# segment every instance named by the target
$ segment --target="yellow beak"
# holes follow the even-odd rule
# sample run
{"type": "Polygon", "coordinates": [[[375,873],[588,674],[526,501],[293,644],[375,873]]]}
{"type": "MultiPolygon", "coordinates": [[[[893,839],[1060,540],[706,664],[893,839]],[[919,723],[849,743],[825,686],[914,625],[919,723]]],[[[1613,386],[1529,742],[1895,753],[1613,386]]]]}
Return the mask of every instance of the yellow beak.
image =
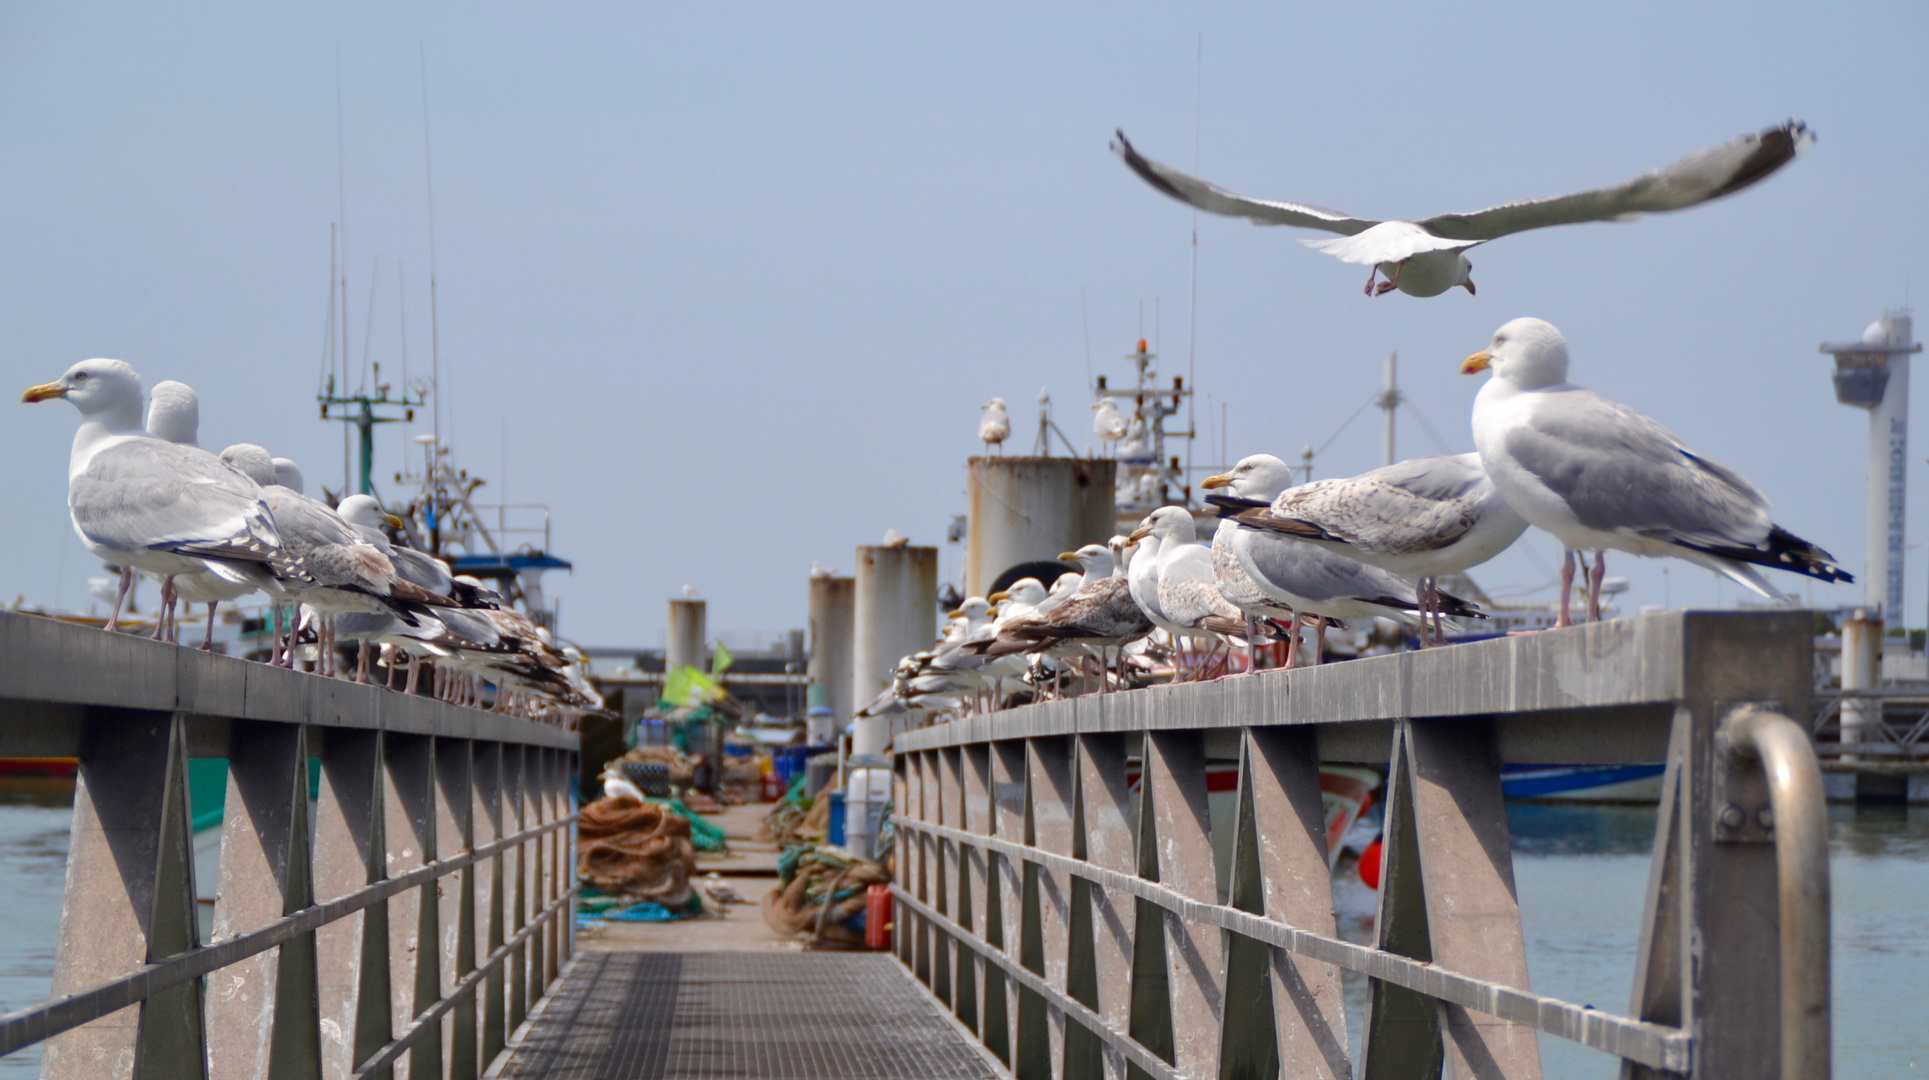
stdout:
{"type": "Polygon", "coordinates": [[[1010,597],[1008,591],[1000,591],[992,594],[986,598],[987,602],[993,604],[999,603],[1010,597]]]}
{"type": "Polygon", "coordinates": [[[1077,561],[1079,557],[1078,552],[1074,551],[1061,552],[1055,559],[1062,561],[1077,561]]]}
{"type": "Polygon", "coordinates": [[[1489,369],[1492,359],[1491,352],[1481,351],[1468,356],[1463,362],[1459,370],[1463,375],[1474,374],[1489,369]]]}
{"type": "Polygon", "coordinates": [[[1150,526],[1141,526],[1133,531],[1127,538],[1128,544],[1135,544],[1151,534],[1152,530],[1150,526]]]}
{"type": "Polygon", "coordinates": [[[56,382],[37,385],[29,388],[24,392],[21,399],[22,403],[36,403],[54,398],[64,397],[68,392],[66,388],[56,382]]]}
{"type": "Polygon", "coordinates": [[[1233,474],[1217,474],[1208,477],[1201,481],[1200,486],[1205,489],[1213,489],[1230,486],[1234,479],[1233,474]]]}
{"type": "Polygon", "coordinates": [[[965,613],[961,608],[946,612],[946,618],[954,618],[963,617],[965,613]]]}
{"type": "Polygon", "coordinates": [[[383,514],[383,521],[388,527],[400,530],[406,527],[405,521],[397,515],[390,513],[383,514]]]}

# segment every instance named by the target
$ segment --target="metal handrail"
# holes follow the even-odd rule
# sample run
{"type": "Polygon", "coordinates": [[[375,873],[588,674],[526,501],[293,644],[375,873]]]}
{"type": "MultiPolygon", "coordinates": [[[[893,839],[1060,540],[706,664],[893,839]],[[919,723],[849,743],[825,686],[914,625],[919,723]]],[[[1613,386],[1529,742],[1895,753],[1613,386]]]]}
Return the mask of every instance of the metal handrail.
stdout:
{"type": "Polygon", "coordinates": [[[1751,705],[1740,707],[1728,717],[1723,730],[1737,754],[1760,761],[1767,779],[1774,826],[1780,917],[1783,1080],[1826,1080],[1831,1070],[1830,903],[1826,797],[1818,761],[1808,735],[1798,723],[1784,715],[1751,705]]]}

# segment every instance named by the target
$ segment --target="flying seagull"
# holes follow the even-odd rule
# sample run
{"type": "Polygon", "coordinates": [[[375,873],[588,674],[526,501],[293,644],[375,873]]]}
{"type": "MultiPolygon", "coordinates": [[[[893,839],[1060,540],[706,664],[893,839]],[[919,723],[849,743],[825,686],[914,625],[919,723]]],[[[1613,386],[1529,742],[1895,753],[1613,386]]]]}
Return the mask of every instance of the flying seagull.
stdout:
{"type": "Polygon", "coordinates": [[[1790,122],[1694,153],[1669,166],[1642,174],[1622,184],[1565,195],[1516,201],[1465,214],[1444,214],[1415,221],[1365,219],[1307,204],[1245,197],[1142,156],[1119,131],[1113,149],[1148,184],[1174,198],[1211,213],[1247,218],[1257,224],[1298,226],[1340,234],[1337,238],[1301,241],[1345,262],[1372,266],[1365,292],[1371,297],[1396,289],[1417,297],[1433,297],[1458,286],[1475,293],[1467,249],[1509,234],[1542,227],[1597,221],[1626,221],[1651,213],[1683,209],[1738,191],[1760,181],[1806,150],[1815,138],[1804,122],[1790,122]]]}
{"type": "Polygon", "coordinates": [[[1556,536],[1567,548],[1562,569],[1559,627],[1569,625],[1569,595],[1576,552],[1592,548],[1597,554],[1589,590],[1589,617],[1597,620],[1606,549],[1648,556],[1671,556],[1702,565],[1768,598],[1784,598],[1756,569],[1769,566],[1829,582],[1853,582],[1828,552],[1773,523],[1766,495],[1738,472],[1696,454],[1654,419],[1568,381],[1568,344],[1555,326],[1536,318],[1518,318],[1500,327],[1488,349],[1470,355],[1461,366],[1462,373],[1493,372],[1475,399],[1472,420],[1474,440],[1483,466],[1503,499],[1525,520],[1556,536]]]}

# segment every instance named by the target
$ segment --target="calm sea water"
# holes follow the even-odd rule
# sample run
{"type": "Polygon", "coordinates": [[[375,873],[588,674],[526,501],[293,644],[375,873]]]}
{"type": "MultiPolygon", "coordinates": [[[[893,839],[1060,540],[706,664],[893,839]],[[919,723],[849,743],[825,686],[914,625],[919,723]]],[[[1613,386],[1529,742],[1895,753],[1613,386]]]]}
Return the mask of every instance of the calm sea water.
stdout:
{"type": "MultiPolygon", "coordinates": [[[[1929,1076],[1929,966],[1929,807],[1885,809],[1831,807],[1835,1075],[1841,1077],[1929,1076]]],[[[1536,992],[1627,1014],[1656,817],[1654,807],[1513,803],[1508,808],[1531,984],[1536,992]]],[[[1548,1080],[1611,1080],[1618,1075],[1618,1059],[1553,1037],[1541,1036],[1543,1066],[1548,1080]]],[[[1342,937],[1371,944],[1375,896],[1347,872],[1335,884],[1342,937]]],[[[1346,984],[1349,1024],[1357,1061],[1367,998],[1366,980],[1348,973],[1346,984]]]]}
{"type": "MultiPolygon", "coordinates": [[[[1929,941],[1929,807],[1886,809],[1831,809],[1834,930],[1835,1074],[1842,1077],[1929,1076],[1929,941]]],[[[1626,1011],[1655,819],[1653,808],[1514,804],[1509,808],[1531,981],[1536,991],[1618,1012],[1626,1011]]],[[[0,874],[6,902],[0,904],[0,1013],[38,1003],[47,997],[64,873],[71,808],[60,797],[0,796],[0,874]]],[[[1616,1060],[1564,1041],[1542,1037],[1543,1059],[1548,1080],[1608,1080],[1616,1075],[1616,1060]]],[[[1335,890],[1343,937],[1370,942],[1374,896],[1350,873],[1341,874],[1335,890]]],[[[37,1076],[39,1056],[35,1049],[0,1059],[0,1080],[37,1076]]],[[[1365,980],[1348,976],[1348,1015],[1357,1054],[1365,1003],[1365,980]]]]}

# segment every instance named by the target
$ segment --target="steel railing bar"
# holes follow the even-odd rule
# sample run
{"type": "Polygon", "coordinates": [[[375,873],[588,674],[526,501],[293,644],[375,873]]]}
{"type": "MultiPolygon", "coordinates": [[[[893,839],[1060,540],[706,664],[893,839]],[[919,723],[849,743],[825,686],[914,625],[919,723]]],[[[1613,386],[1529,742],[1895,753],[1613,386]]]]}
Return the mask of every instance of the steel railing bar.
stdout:
{"type": "Polygon", "coordinates": [[[1102,1039],[1111,1048],[1158,1080],[1183,1080],[1183,1075],[1171,1065],[1110,1024],[1086,1005],[1060,992],[1047,981],[998,950],[972,936],[970,932],[933,908],[915,899],[894,883],[891,891],[898,901],[943,930],[954,939],[1003,969],[1007,977],[1043,996],[1055,1007],[1102,1039]]]}
{"type": "Polygon", "coordinates": [[[1678,1029],[1625,1017],[1452,972],[1382,951],[1295,928],[1238,909],[1193,900],[1159,884],[1037,848],[910,819],[897,819],[896,827],[968,845],[1086,879],[1102,887],[1144,899],[1187,920],[1206,923],[1447,1002],[1516,1022],[1638,1063],[1673,1072],[1687,1072],[1692,1055],[1693,1036],[1678,1029]]]}
{"type": "MultiPolygon", "coordinates": [[[[566,909],[581,890],[579,884],[543,909],[529,925],[496,950],[480,965],[454,986],[450,992],[411,1021],[407,1027],[360,1066],[349,1080],[364,1080],[392,1066],[413,1044],[438,1025],[441,1017],[463,1000],[473,995],[477,986],[530,937],[566,909]]],[[[539,997],[547,997],[553,982],[543,983],[544,993],[539,997]]]]}
{"type": "Polygon", "coordinates": [[[236,938],[141,967],[117,979],[50,1002],[0,1016],[0,1055],[8,1054],[140,1002],[161,991],[228,966],[334,922],[396,894],[421,885],[573,823],[577,816],[573,813],[567,817],[508,836],[476,849],[425,865],[322,904],[311,906],[236,938]]]}

